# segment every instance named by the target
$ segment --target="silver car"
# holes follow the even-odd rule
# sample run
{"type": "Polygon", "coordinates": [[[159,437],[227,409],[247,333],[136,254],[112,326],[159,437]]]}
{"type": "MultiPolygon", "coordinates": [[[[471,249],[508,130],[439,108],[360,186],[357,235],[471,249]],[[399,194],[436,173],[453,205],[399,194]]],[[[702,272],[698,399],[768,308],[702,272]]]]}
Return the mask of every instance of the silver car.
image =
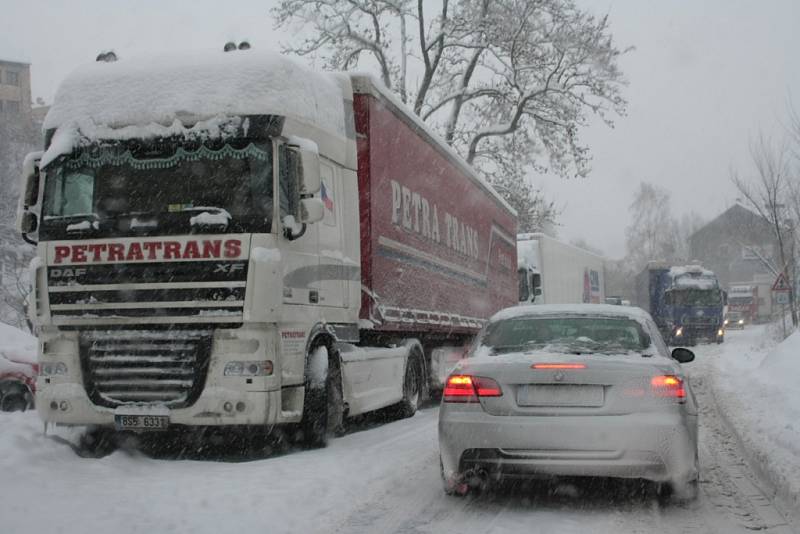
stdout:
{"type": "Polygon", "coordinates": [[[685,500],[696,496],[698,474],[697,433],[697,404],[680,364],[694,360],[693,352],[679,347],[670,354],[649,314],[638,308],[587,304],[522,306],[499,311],[481,331],[468,355],[457,364],[445,383],[439,418],[439,438],[442,474],[448,494],[465,494],[472,488],[502,478],[519,477],[590,476],[646,479],[658,483],[658,487],[685,500]]]}

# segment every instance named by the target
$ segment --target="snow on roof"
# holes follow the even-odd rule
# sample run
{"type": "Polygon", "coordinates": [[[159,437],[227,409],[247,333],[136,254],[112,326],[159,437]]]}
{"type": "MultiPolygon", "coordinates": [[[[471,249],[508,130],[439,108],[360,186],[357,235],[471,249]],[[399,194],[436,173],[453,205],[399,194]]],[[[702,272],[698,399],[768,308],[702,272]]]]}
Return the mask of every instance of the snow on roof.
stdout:
{"type": "Polygon", "coordinates": [[[288,57],[269,51],[248,50],[230,52],[210,51],[127,59],[123,58],[115,62],[96,62],[79,67],[62,82],[44,122],[44,129],[73,125],[92,124],[115,128],[136,125],[155,124],[169,126],[188,119],[192,122],[219,116],[236,116],[258,114],[290,116],[296,120],[345,136],[344,95],[340,84],[333,75],[315,72],[288,57]]]}
{"type": "Polygon", "coordinates": [[[490,318],[490,322],[528,316],[563,315],[606,316],[612,316],[630,319],[640,322],[650,319],[650,315],[640,308],[603,304],[554,304],[550,305],[531,305],[510,307],[498,312],[490,318]]]}
{"type": "Polygon", "coordinates": [[[718,287],[718,281],[715,274],[712,271],[705,269],[698,265],[689,265],[687,266],[677,266],[670,268],[669,273],[673,280],[673,286],[684,288],[705,289],[712,289],[718,287]]]}

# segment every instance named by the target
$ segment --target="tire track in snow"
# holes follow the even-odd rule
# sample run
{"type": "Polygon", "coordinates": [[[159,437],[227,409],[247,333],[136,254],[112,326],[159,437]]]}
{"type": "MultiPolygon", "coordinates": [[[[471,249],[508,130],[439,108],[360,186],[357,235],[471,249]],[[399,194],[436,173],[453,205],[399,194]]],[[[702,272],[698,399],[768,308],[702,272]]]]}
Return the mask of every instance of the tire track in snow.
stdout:
{"type": "MultiPolygon", "coordinates": [[[[726,420],[722,417],[711,387],[713,365],[701,364],[690,371],[690,380],[700,408],[700,440],[701,488],[715,512],[734,519],[740,525],[749,530],[758,530],[779,534],[796,532],[776,507],[767,493],[762,489],[763,485],[749,465],[739,442],[726,420]]],[[[719,346],[705,346],[698,349],[701,360],[720,354],[723,348],[719,346]]]]}

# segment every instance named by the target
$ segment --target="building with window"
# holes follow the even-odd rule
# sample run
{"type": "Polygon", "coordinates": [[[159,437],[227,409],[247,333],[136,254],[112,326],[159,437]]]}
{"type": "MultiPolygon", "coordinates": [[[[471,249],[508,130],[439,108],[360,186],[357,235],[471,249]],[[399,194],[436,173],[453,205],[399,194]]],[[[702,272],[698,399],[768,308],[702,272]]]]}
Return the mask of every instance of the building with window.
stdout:
{"type": "Polygon", "coordinates": [[[755,290],[760,320],[767,320],[773,312],[771,286],[775,278],[773,269],[779,265],[779,250],[773,228],[767,220],[739,204],[735,204],[690,236],[691,257],[705,267],[715,272],[723,288],[729,290],[733,287],[749,286],[755,290]]]}
{"type": "Polygon", "coordinates": [[[0,58],[0,112],[3,116],[12,115],[20,115],[24,117],[30,117],[31,109],[31,87],[30,64],[22,62],[7,60],[0,58]]]}

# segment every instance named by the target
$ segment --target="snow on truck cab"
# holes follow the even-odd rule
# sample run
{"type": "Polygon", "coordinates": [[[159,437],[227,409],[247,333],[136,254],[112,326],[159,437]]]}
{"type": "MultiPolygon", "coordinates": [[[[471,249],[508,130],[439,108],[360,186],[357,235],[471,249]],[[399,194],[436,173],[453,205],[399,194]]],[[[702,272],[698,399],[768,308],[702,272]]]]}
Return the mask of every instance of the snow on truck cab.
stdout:
{"type": "Polygon", "coordinates": [[[503,199],[379,83],[363,75],[316,73],[278,54],[244,50],[224,53],[101,62],[82,67],[62,82],[45,122],[45,150],[26,159],[18,229],[37,247],[31,317],[38,330],[41,367],[57,371],[38,375],[37,409],[46,423],[93,426],[106,431],[182,427],[236,427],[293,424],[307,443],[320,444],[343,417],[394,405],[400,415],[413,415],[421,396],[437,383],[441,361],[459,353],[491,314],[517,301],[515,242],[516,214],[503,199]]]}

